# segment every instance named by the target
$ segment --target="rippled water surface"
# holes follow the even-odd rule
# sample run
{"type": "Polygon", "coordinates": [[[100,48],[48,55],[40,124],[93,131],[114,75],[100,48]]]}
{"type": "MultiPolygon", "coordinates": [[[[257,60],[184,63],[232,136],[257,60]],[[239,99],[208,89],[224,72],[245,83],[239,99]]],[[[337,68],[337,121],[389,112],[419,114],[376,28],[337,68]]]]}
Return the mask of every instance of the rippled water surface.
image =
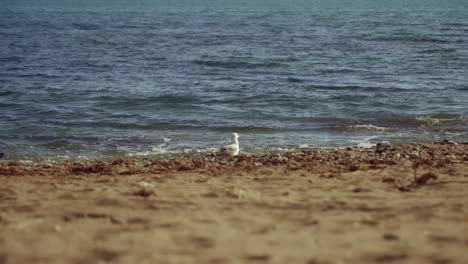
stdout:
{"type": "Polygon", "coordinates": [[[391,4],[374,1],[317,1],[312,4],[305,1],[250,1],[245,3],[222,1],[139,1],[128,3],[101,1],[63,1],[41,0],[33,5],[7,1],[0,11],[0,150],[12,158],[56,158],[97,157],[123,155],[141,157],[208,150],[221,144],[234,132],[239,132],[243,152],[261,152],[307,147],[349,146],[386,141],[393,143],[449,139],[457,141],[468,141],[468,4],[464,1],[397,1],[391,4]]]}

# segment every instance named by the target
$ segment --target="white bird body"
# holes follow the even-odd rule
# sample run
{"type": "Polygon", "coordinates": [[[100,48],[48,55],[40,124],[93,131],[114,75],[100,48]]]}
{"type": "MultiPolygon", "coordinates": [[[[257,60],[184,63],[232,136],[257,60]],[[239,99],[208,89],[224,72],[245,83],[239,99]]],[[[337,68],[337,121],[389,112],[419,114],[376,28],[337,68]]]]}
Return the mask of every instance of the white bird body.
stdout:
{"type": "Polygon", "coordinates": [[[239,153],[239,144],[238,139],[239,135],[237,133],[233,133],[232,136],[232,140],[231,144],[221,147],[220,152],[221,155],[230,156],[237,156],[239,153]]]}

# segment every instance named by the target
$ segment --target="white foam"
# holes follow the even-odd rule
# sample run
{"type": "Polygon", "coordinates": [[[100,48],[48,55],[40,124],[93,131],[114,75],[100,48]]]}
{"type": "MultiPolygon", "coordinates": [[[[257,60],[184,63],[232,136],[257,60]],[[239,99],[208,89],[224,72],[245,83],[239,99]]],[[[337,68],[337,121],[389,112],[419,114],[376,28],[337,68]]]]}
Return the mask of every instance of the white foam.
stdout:
{"type": "Polygon", "coordinates": [[[363,148],[370,148],[374,146],[376,146],[376,144],[369,142],[361,142],[360,144],[359,142],[357,146],[363,148]]]}
{"type": "Polygon", "coordinates": [[[353,130],[364,130],[381,131],[387,131],[391,129],[386,127],[381,127],[373,125],[352,125],[347,127],[353,130]]]}
{"type": "Polygon", "coordinates": [[[416,120],[426,123],[422,126],[431,126],[436,125],[441,123],[441,119],[431,117],[427,116],[420,116],[416,117],[416,120]]]}

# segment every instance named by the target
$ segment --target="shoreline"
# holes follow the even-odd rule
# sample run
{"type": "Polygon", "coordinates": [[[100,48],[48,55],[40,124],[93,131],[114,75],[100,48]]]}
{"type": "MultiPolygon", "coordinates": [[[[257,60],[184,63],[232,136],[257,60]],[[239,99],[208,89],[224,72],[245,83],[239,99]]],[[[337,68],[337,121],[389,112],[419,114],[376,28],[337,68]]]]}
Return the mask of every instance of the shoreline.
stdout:
{"type": "Polygon", "coordinates": [[[70,174],[76,175],[87,174],[116,175],[149,174],[159,174],[167,172],[196,172],[219,173],[235,170],[248,172],[263,167],[278,167],[285,166],[292,171],[302,169],[312,171],[324,169],[346,172],[361,170],[378,169],[384,166],[394,166],[409,162],[415,166],[440,167],[450,163],[468,163],[468,142],[459,143],[448,141],[429,143],[409,143],[394,145],[380,143],[375,146],[366,147],[320,148],[280,153],[240,155],[232,157],[213,155],[186,155],[169,158],[157,159],[130,159],[121,157],[107,160],[96,160],[85,162],[79,162],[71,160],[53,164],[48,162],[26,163],[20,161],[0,160],[0,176],[9,176],[39,174],[65,175],[70,174]]]}
{"type": "Polygon", "coordinates": [[[4,161],[0,162],[0,263],[95,263],[298,263],[332,264],[341,263],[465,263],[468,240],[468,143],[439,142],[430,144],[379,145],[371,148],[350,148],[232,157],[185,157],[163,160],[132,160],[122,159],[84,163],[66,163],[58,165],[30,165],[4,161]]]}
{"type": "MultiPolygon", "coordinates": [[[[50,149],[35,146],[33,142],[30,146],[16,146],[12,145],[7,148],[0,149],[4,156],[0,158],[0,162],[5,160],[15,162],[34,164],[58,164],[68,162],[72,162],[87,163],[96,160],[108,161],[120,158],[132,160],[160,160],[178,158],[188,156],[205,156],[216,155],[220,147],[230,142],[228,141],[223,142],[219,141],[208,145],[189,144],[160,145],[157,141],[154,146],[147,142],[137,148],[133,146],[128,148],[123,145],[121,150],[119,146],[115,145],[115,149],[103,149],[96,147],[96,149],[84,149],[66,150],[54,149],[53,145],[50,149]],[[35,151],[28,151],[29,148],[35,151]]],[[[369,148],[374,147],[378,144],[389,144],[395,146],[399,145],[418,144],[431,144],[447,142],[462,144],[466,144],[466,138],[451,140],[451,138],[437,141],[426,139],[421,139],[405,140],[398,143],[384,140],[369,142],[364,139],[361,141],[342,141],[333,143],[327,142],[304,144],[273,144],[266,142],[265,145],[250,145],[249,141],[241,141],[240,148],[240,156],[254,156],[271,154],[321,150],[341,149],[352,148],[369,148]]],[[[132,145],[132,139],[127,139],[128,145],[132,145]]],[[[135,138],[137,144],[139,138],[135,138]]],[[[166,139],[169,143],[171,139],[166,139]]]]}

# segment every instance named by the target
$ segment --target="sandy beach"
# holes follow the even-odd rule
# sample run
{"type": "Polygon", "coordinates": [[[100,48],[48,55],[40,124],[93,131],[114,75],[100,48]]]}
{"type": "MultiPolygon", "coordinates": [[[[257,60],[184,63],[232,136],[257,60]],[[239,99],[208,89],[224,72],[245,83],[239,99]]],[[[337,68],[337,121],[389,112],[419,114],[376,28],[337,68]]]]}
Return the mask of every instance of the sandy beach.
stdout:
{"type": "Polygon", "coordinates": [[[344,263],[429,263],[437,264],[468,263],[468,143],[441,142],[432,144],[379,145],[371,148],[356,148],[305,150],[290,153],[231,157],[195,156],[161,160],[129,160],[99,161],[83,164],[71,162],[60,164],[25,164],[2,160],[0,167],[0,263],[251,263],[305,263],[309,264],[344,263]]]}

